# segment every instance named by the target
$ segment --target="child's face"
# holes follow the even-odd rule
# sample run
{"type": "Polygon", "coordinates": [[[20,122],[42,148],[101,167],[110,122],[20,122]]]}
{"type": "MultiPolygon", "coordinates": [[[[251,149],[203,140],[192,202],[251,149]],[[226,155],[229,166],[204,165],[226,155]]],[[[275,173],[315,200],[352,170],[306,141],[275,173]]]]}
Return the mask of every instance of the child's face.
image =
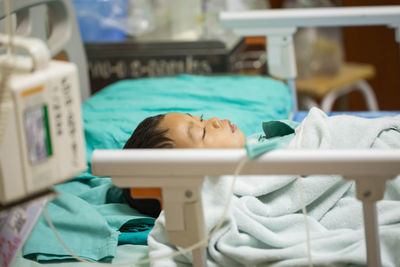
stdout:
{"type": "Polygon", "coordinates": [[[168,129],[166,136],[173,140],[174,148],[243,148],[246,142],[246,138],[243,132],[238,129],[236,125],[231,124],[229,120],[220,120],[214,117],[208,120],[202,119],[198,116],[193,116],[189,114],[177,113],[168,113],[160,122],[157,128],[162,129],[168,129]]]}

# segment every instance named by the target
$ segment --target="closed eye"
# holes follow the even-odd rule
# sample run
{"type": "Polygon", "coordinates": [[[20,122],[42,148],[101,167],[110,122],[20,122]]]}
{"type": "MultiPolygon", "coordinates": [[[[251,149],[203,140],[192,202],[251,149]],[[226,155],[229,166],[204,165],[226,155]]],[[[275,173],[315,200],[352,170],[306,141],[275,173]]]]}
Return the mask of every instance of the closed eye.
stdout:
{"type": "MultiPolygon", "coordinates": [[[[206,129],[204,126],[203,130],[203,134],[202,139],[204,139],[206,134],[206,129]]],[[[203,113],[200,117],[200,122],[201,122],[205,121],[203,119],[203,113]]]]}

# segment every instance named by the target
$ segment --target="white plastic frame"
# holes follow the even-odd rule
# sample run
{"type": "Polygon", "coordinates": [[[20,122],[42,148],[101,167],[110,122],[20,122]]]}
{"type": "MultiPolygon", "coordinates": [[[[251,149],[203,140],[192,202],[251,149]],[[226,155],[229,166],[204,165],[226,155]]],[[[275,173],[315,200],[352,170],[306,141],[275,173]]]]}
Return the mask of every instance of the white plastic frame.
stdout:
{"type": "Polygon", "coordinates": [[[293,80],[297,75],[295,55],[293,41],[293,35],[300,27],[321,27],[344,26],[360,26],[383,25],[395,28],[395,40],[400,43],[400,6],[370,6],[368,7],[348,7],[326,8],[290,9],[237,12],[224,12],[220,13],[220,20],[223,26],[232,30],[237,36],[266,36],[268,45],[267,54],[267,58],[268,68],[271,75],[285,79],[292,90],[294,105],[293,111],[297,111],[297,101],[295,84],[293,80]]]}
{"type": "MultiPolygon", "coordinates": [[[[223,175],[232,174],[240,159],[246,156],[246,151],[242,149],[134,149],[130,150],[94,150],[92,158],[92,171],[94,175],[111,176],[114,184],[121,187],[161,187],[163,191],[163,200],[165,204],[166,222],[169,242],[173,244],[186,247],[202,239],[205,235],[200,193],[201,183],[204,176],[211,175],[223,175]]],[[[247,162],[240,174],[260,174],[264,175],[275,174],[294,174],[298,175],[329,174],[339,174],[348,179],[356,180],[357,197],[363,201],[368,261],[369,266],[380,266],[379,238],[377,233],[376,212],[375,202],[382,199],[386,181],[395,178],[400,172],[400,150],[277,150],[263,155],[257,159],[247,162]]],[[[198,266],[205,262],[200,260],[198,266]]]]}

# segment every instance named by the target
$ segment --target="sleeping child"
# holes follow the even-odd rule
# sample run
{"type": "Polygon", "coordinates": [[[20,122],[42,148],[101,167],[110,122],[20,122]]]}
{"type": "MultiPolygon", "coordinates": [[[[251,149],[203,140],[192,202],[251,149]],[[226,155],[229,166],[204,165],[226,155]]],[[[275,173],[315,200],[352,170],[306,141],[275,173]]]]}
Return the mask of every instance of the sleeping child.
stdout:
{"type": "MultiPolygon", "coordinates": [[[[149,117],[142,121],[137,127],[125,145],[123,149],[144,148],[240,148],[244,147],[246,140],[244,133],[228,120],[220,120],[214,117],[208,120],[203,119],[202,116],[193,116],[187,113],[186,114],[174,112],[166,114],[149,117]]],[[[132,207],[141,212],[152,217],[158,217],[161,210],[161,200],[160,191],[156,190],[160,195],[154,196],[154,189],[152,189],[150,194],[146,195],[149,189],[132,188],[124,190],[124,194],[128,202],[132,207]]]]}
{"type": "Polygon", "coordinates": [[[244,134],[235,124],[231,124],[230,120],[221,120],[215,117],[206,120],[201,116],[193,116],[188,113],[182,113],[175,112],[171,113],[149,117],[140,123],[127,142],[124,148],[243,148],[247,139],[244,134]]]}
{"type": "MultiPolygon", "coordinates": [[[[373,146],[373,142],[378,142],[378,136],[385,139],[385,135],[391,136],[389,142],[383,142],[388,148],[398,146],[398,142],[391,142],[390,140],[400,140],[398,129],[398,117],[390,118],[367,119],[350,116],[341,116],[329,117],[321,110],[314,108],[310,112],[301,125],[297,122],[286,120],[262,122],[262,132],[251,135],[246,138],[245,134],[234,124],[230,120],[213,117],[209,119],[203,119],[203,116],[194,116],[188,113],[182,113],[174,112],[146,118],[137,127],[125,145],[123,149],[144,148],[246,148],[248,157],[252,159],[264,153],[274,149],[288,147],[313,149],[368,148],[373,146]],[[298,138],[291,142],[295,136],[295,132],[302,132],[306,138],[298,138]],[[356,138],[353,142],[349,136],[350,135],[356,138]],[[397,133],[396,138],[392,136],[393,132],[397,133]],[[341,140],[344,136],[348,140],[341,140]]],[[[129,204],[136,209],[145,214],[156,218],[161,210],[161,190],[154,196],[154,188],[147,196],[149,188],[143,189],[136,188],[124,190],[124,194],[129,204]]]]}

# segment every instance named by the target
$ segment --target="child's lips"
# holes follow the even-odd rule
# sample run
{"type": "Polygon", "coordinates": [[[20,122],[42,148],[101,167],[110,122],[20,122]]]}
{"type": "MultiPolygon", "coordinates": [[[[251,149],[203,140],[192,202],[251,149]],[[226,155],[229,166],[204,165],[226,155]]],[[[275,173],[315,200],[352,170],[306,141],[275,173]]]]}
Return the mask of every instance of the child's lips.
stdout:
{"type": "Polygon", "coordinates": [[[237,125],[234,124],[232,125],[233,129],[233,133],[236,132],[237,128],[237,125]]]}

